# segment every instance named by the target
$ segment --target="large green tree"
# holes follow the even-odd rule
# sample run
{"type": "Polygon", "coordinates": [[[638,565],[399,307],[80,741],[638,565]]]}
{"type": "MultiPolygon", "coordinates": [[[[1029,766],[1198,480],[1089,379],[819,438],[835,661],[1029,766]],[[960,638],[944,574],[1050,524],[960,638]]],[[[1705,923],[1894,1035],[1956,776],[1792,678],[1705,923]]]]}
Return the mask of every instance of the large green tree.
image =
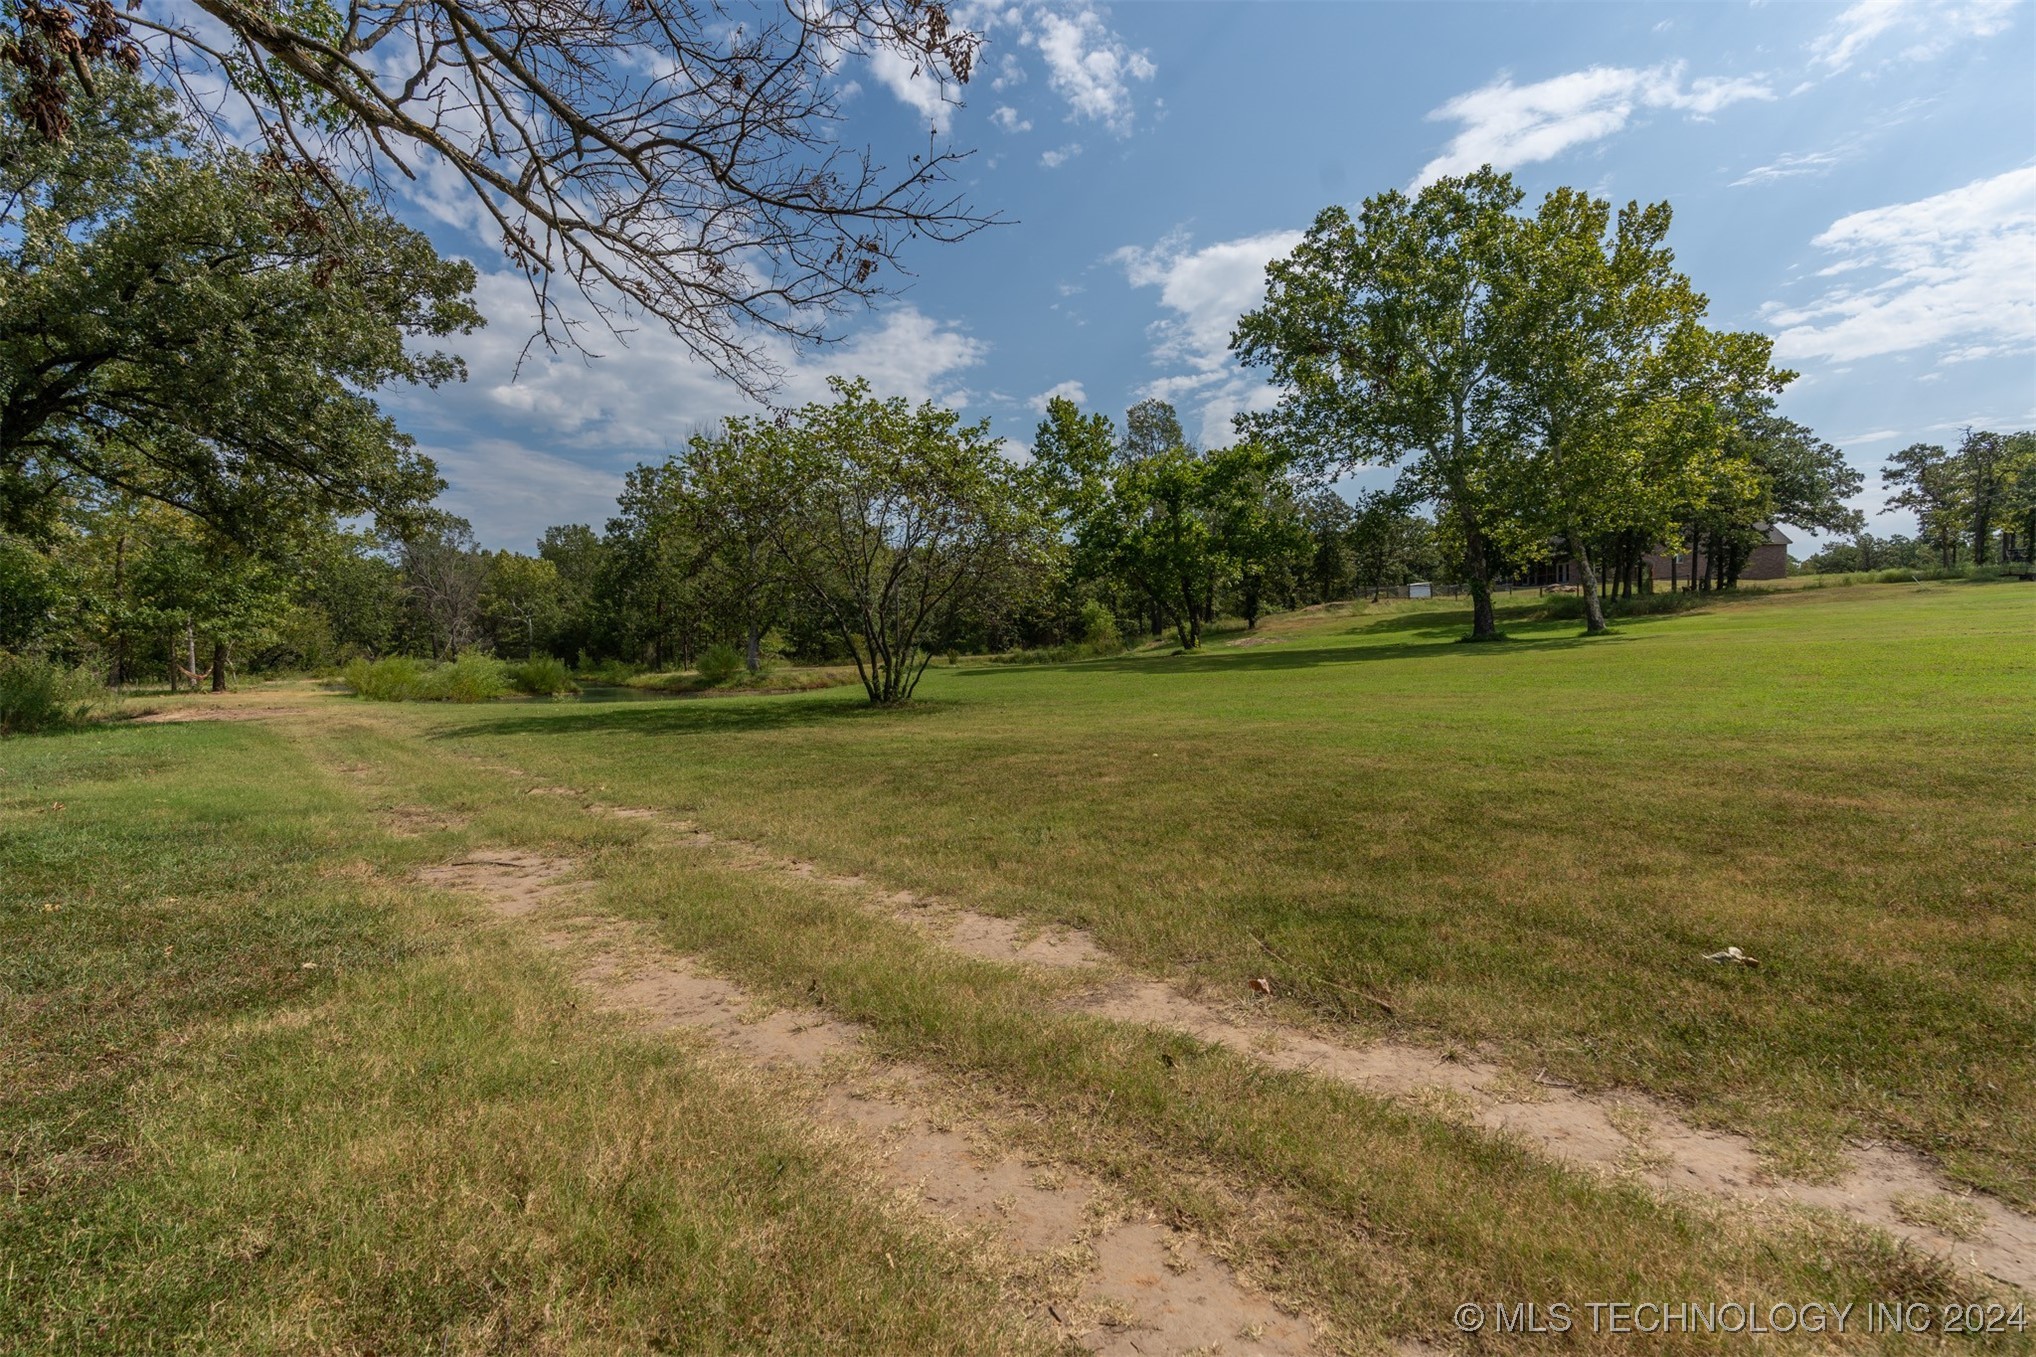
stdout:
{"type": "Polygon", "coordinates": [[[1948,569],[1956,564],[1959,539],[1967,510],[1964,481],[1955,458],[1940,445],[1917,442],[1892,454],[1880,473],[1883,486],[1891,490],[1884,507],[1907,509],[1916,516],[1919,537],[1934,544],[1942,567],[1948,569]]]}
{"type": "Polygon", "coordinates": [[[723,429],[694,435],[679,462],[685,502],[700,549],[708,601],[732,620],[742,640],[745,668],[754,675],[763,667],[762,640],[788,584],[783,555],[775,548],[774,531],[790,508],[789,484],[762,464],[775,453],[777,430],[771,420],[748,417],[731,420],[723,429]]]}
{"type": "Polygon", "coordinates": [[[1508,238],[1507,262],[1499,276],[1499,404],[1520,454],[1510,483],[1516,551],[1525,554],[1558,537],[1580,577],[1588,632],[1605,630],[1594,544],[1611,534],[1650,544],[1667,538],[1687,505],[1735,471],[1725,445],[1731,414],[1770,395],[1792,376],[1770,368],[1771,341],[1762,335],[1717,333],[1702,325],[1708,302],[1676,268],[1666,240],[1672,216],[1668,204],[1629,204],[1614,217],[1607,201],[1564,187],[1549,194],[1533,217],[1508,238]]]}
{"type": "MultiPolygon", "coordinates": [[[[1291,599],[1298,581],[1309,567],[1313,544],[1302,519],[1298,498],[1281,459],[1266,447],[1249,441],[1206,453],[1205,491],[1217,548],[1227,560],[1236,610],[1253,629],[1269,598],[1291,599]]],[[[1204,611],[1213,616],[1213,605],[1204,611]]]]}
{"type": "Polygon", "coordinates": [[[1182,649],[1198,649],[1212,599],[1235,577],[1236,561],[1226,552],[1212,509],[1215,489],[1211,463],[1185,446],[1178,444],[1122,462],[1111,478],[1110,492],[1081,526],[1083,556],[1099,561],[1148,600],[1174,627],[1182,649]]]}
{"type": "Polygon", "coordinates": [[[433,467],[378,409],[369,393],[390,381],[434,384],[461,376],[458,360],[428,345],[481,323],[467,297],[475,275],[468,264],[440,259],[426,238],[307,168],[200,143],[175,119],[160,91],[111,72],[72,102],[69,134],[55,142],[24,122],[12,103],[0,109],[0,389],[0,518],[34,522],[48,497],[116,493],[175,506],[249,547],[339,515],[407,515],[429,501],[441,485],[433,467]]]}
{"type": "Polygon", "coordinates": [[[1487,168],[1469,176],[1438,180],[1411,197],[1396,190],[1369,198],[1354,219],[1340,206],[1324,210],[1293,254],[1268,266],[1266,302],[1239,320],[1232,347],[1244,363],[1267,368],[1280,393],[1277,408],[1254,422],[1259,434],[1293,454],[1299,464],[1324,479],[1359,465],[1404,466],[1403,488],[1414,498],[1435,498],[1453,521],[1473,602],[1473,637],[1497,636],[1490,589],[1494,519],[1504,512],[1497,490],[1513,452],[1499,417],[1500,372],[1508,332],[1496,299],[1519,227],[1511,212],[1522,196],[1510,177],[1487,168]]]}

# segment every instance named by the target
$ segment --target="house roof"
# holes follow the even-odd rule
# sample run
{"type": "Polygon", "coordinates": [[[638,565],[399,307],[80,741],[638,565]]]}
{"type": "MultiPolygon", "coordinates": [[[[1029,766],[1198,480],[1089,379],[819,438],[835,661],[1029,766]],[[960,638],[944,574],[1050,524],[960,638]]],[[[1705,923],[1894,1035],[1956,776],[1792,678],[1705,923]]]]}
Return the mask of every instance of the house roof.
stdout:
{"type": "Polygon", "coordinates": [[[1765,543],[1775,545],[1789,545],[1793,540],[1772,523],[1759,523],[1754,526],[1762,531],[1765,543]]]}

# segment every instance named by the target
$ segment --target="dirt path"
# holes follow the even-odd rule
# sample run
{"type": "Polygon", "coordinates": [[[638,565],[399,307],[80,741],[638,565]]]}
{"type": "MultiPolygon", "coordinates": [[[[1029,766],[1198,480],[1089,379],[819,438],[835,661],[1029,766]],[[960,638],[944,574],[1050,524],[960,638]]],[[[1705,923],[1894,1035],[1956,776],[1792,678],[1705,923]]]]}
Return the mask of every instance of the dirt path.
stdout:
{"type": "MultiPolygon", "coordinates": [[[[1223,1004],[1190,997],[1166,984],[1121,973],[1090,937],[1076,930],[1035,927],[933,901],[907,891],[882,892],[860,876],[839,876],[651,810],[580,800],[594,813],[657,822],[742,869],[775,872],[846,891],[959,952],[994,961],[1059,969],[1090,968],[1096,982],[1072,1002],[1079,1011],[1182,1033],[1286,1069],[1349,1083],[1370,1093],[1404,1099],[1512,1137],[1545,1153],[1636,1179],[1662,1191],[1686,1191],[1743,1204],[1790,1203],[1828,1211],[1880,1230],[1997,1281],[2036,1293],[2036,1218],[1948,1181],[1926,1159],[1903,1147],[1884,1143],[1853,1146],[1847,1173],[1835,1183],[1815,1183],[1777,1177],[1765,1169],[1749,1137],[1692,1126],[1667,1104],[1639,1093],[1588,1094],[1475,1059],[1453,1057],[1414,1043],[1383,1041],[1360,1047],[1334,1042],[1271,1020],[1254,996],[1223,1004]],[[1921,1220],[1957,1222],[1956,1236],[1921,1220]]],[[[579,797],[571,788],[546,787],[534,793],[579,797]]]]}
{"type": "MultiPolygon", "coordinates": [[[[424,883],[477,896],[496,915],[530,928],[537,943],[568,958],[580,983],[603,1008],[629,1015],[653,1029],[694,1031],[746,1064],[792,1072],[815,1122],[833,1134],[851,1136],[876,1154],[891,1185],[949,1226],[985,1233],[1002,1252],[1034,1322],[1097,1353],[1120,1355],[1200,1352],[1295,1357],[1315,1351],[1311,1327],[1247,1286],[1189,1236],[1143,1216],[1090,1179],[1013,1153],[988,1126],[957,1114],[938,1097],[935,1077],[907,1063],[874,1063],[864,1055],[859,1030],[817,1011],[774,1008],[659,944],[639,925],[579,911],[571,862],[513,850],[479,852],[417,874],[424,883]]],[[[1053,955],[993,928],[986,933],[1016,954],[1053,955]]]]}

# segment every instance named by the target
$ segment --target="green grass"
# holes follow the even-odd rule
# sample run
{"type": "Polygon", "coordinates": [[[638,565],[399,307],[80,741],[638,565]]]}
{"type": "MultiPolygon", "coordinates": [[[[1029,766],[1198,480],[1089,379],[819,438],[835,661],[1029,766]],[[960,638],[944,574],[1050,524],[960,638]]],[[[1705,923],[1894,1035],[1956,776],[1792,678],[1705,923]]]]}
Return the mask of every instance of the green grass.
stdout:
{"type": "MultiPolygon", "coordinates": [[[[871,711],[856,691],[587,705],[390,706],[305,694],[302,720],[103,729],[0,746],[0,1351],[1019,1351],[1029,1344],[1003,1276],[899,1207],[854,1153],[804,1131],[788,1088],[681,1038],[644,1038],[588,1011],[556,964],[464,903],[405,885],[411,868],[498,843],[579,859],[597,910],[635,918],[760,993],[824,1006],[862,1025],[874,1050],[932,1070],[943,1096],[1048,1162],[1071,1164],[1200,1236],[1358,1352],[1449,1338],[1455,1302],[1622,1298],[1952,1299],[1973,1284],[1858,1232],[1659,1199],[1430,1115],[1172,1036],[1071,1013],[1055,1003],[1070,982],[948,954],[843,893],[752,870],[648,823],[596,817],[510,773],[691,816],[714,831],[993,911],[1082,925],[1136,966],[1230,993],[1269,971],[1290,1017],[1337,1031],[1489,1047],[1525,1072],[1649,1090],[1758,1137],[1788,1167],[1829,1168],[1849,1134],[1894,1136],[2022,1205],[2036,1197],[2036,998],[2031,594],[2014,585],[1947,584],[1787,593],[1621,623],[1600,641],[1520,606],[1503,645],[1463,646],[1450,609],[1407,604],[1276,619],[1184,657],[1146,653],[1058,666],[933,666],[912,708],[871,711]],[[1699,955],[1733,943],[1762,960],[1759,970],[1710,966],[1699,955]],[[419,838],[384,829],[401,807],[424,807],[419,838]]],[[[1735,1341],[1683,1335],[1663,1347],[1720,1351],[1735,1341]]]]}
{"type": "MultiPolygon", "coordinates": [[[[0,827],[0,1352],[1019,1351],[1035,1349],[976,1263],[898,1212],[865,1166],[830,1154],[784,1114],[786,1093],[683,1042],[649,1041],[589,1015],[563,977],[457,903],[403,885],[409,866],[459,851],[458,832],[401,842],[376,827],[384,792],[482,811],[455,771],[420,762],[413,786],[363,786],[334,769],[358,765],[371,738],[336,713],[316,731],[241,724],[136,727],[8,744],[0,827]]],[[[500,793],[472,829],[494,840],[542,835],[528,808],[500,793]]]]}
{"type": "Polygon", "coordinates": [[[1108,948],[1144,967],[1232,987],[1269,969],[1309,1015],[1362,1036],[1388,1021],[1347,991],[1387,996],[1403,1030],[1439,1041],[1490,1041],[1528,1067],[1593,1086],[1633,1085],[1682,1102],[1701,1120],[1751,1131],[1790,1169],[1829,1167],[1847,1135],[1891,1136],[1935,1156],[1954,1176],[2030,1207],[2036,1195],[2036,815],[2030,751],[2036,744],[2036,598],[2016,584],[1943,584],[1772,594],[1677,616],[1631,619],[1592,642],[1567,622],[1507,620],[1508,644],[1464,646],[1453,610],[1415,605],[1269,623],[1270,644],[1051,667],[932,667],[913,710],[874,713],[849,694],[498,714],[434,722],[439,737],[565,782],[595,776],[617,797],[694,813],[706,826],[993,911],[1092,927],[1108,948]],[[1761,959],[1758,971],[1708,965],[1699,956],[1732,944],[1761,959]]]}

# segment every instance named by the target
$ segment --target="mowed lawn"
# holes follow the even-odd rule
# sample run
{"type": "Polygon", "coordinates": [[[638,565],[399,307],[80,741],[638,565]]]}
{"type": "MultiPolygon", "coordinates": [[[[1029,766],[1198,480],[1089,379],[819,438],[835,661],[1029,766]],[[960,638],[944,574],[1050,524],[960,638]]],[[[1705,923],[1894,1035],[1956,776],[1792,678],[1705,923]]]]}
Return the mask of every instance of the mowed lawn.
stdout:
{"type": "MultiPolygon", "coordinates": [[[[1197,1238],[1319,1326],[1325,1352],[1393,1352],[1409,1339],[1454,1346],[1457,1303],[1625,1297],[1960,1301],[1989,1293],[1944,1265],[1830,1222],[1661,1196],[1554,1161],[1441,1116],[1065,1006],[1081,981],[963,957],[846,892],[763,872],[649,822],[586,813],[585,801],[660,806],[882,885],[925,887],[978,907],[1086,925],[1126,960],[1223,995],[1269,974],[1286,1016],[1334,1030],[1490,1048],[1525,1074],[1655,1090],[1707,1120],[1751,1129],[1791,1169],[1829,1169],[1848,1135],[1894,1135],[2023,1205],[2031,1200],[2031,638],[2036,592],[1966,585],[1836,590],[1733,602],[1580,643],[1573,622],[1513,620],[1506,645],[1465,647],[1448,609],[1401,607],[1274,619],[1257,644],[1046,668],[937,667],[911,710],[871,712],[854,693],[437,708],[284,690],[260,721],[125,726],[0,744],[0,1352],[1059,1352],[1034,1270],[905,1203],[864,1143],[814,1132],[801,1080],[600,1014],[515,923],[415,879],[417,868],[504,846],[570,859],[587,892],[570,908],[629,918],[765,998],[821,1006],[860,1025],[871,1056],[915,1061],[1002,1148],[1077,1171],[1197,1238]],[[1752,971],[1700,959],[1729,944],[1762,960],[1752,971]]],[[[1743,1340],[1692,1333],[1661,1339],[1662,1351],[1721,1351],[1743,1340]]],[[[1547,1334],[1490,1340],[1510,1351],[1567,1346],[1547,1334]]]]}
{"type": "Polygon", "coordinates": [[[1266,974],[1291,1015],[1362,1036],[1387,1029],[1444,1044],[1473,1044],[1584,1087],[1639,1087],[1682,1103],[1696,1120],[1751,1131],[1784,1170],[1813,1175],[1834,1169],[1847,1137],[1890,1137],[1932,1154],[1958,1179],[2036,1206],[2036,591],[2011,583],[1822,589],[1730,601],[1701,612],[1624,621],[1611,636],[1585,642],[1572,621],[1511,619],[1505,645],[1460,645],[1463,617],[1445,606],[1404,605],[1273,619],[1250,646],[1220,636],[1199,656],[1146,655],[1052,667],[935,666],[911,710],[868,711],[855,690],[763,699],[405,711],[420,733],[563,783],[696,816],[705,827],[997,912],[1080,925],[1133,964],[1233,992],[1266,974]],[[1758,969],[1710,964],[1701,955],[1732,945],[1760,960],[1758,969]]]}

